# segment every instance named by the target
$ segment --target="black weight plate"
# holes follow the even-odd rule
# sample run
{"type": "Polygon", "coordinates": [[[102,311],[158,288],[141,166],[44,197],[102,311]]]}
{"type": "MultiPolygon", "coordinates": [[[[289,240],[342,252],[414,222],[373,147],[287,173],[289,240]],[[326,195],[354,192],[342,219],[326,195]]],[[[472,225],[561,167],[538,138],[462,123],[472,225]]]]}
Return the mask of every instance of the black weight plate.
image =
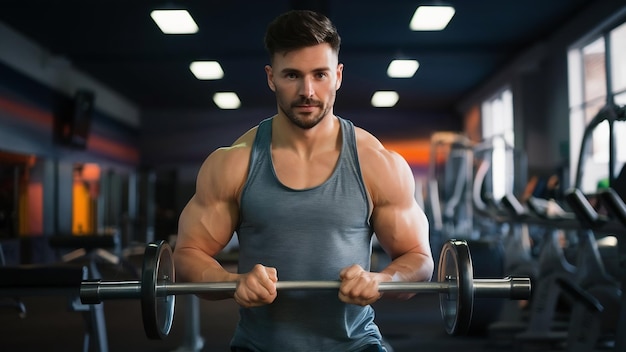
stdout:
{"type": "Polygon", "coordinates": [[[440,293],[440,308],[445,328],[448,334],[453,335],[461,335],[467,333],[471,322],[473,307],[474,292],[473,287],[473,274],[471,258],[468,246],[465,241],[451,240],[445,243],[442,249],[438,266],[438,282],[445,282],[450,284],[450,288],[449,293],[440,293]]]}
{"type": "MultiPolygon", "coordinates": [[[[492,278],[498,278],[514,274],[504,272],[504,250],[499,239],[477,239],[475,240],[467,240],[468,247],[470,248],[472,256],[473,279],[492,278]]],[[[489,326],[500,319],[506,298],[482,297],[475,293],[473,303],[473,310],[468,335],[483,336],[488,332],[489,326]]],[[[524,276],[526,274],[522,272],[516,275],[524,276]]],[[[528,270],[530,265],[526,265],[524,269],[528,270]]]]}
{"type": "Polygon", "coordinates": [[[150,243],[146,248],[144,256],[141,284],[141,293],[142,315],[145,333],[149,339],[162,339],[169,334],[173,321],[175,302],[175,295],[169,295],[157,294],[157,285],[162,284],[175,283],[175,275],[171,247],[164,241],[157,243],[150,243]]]}

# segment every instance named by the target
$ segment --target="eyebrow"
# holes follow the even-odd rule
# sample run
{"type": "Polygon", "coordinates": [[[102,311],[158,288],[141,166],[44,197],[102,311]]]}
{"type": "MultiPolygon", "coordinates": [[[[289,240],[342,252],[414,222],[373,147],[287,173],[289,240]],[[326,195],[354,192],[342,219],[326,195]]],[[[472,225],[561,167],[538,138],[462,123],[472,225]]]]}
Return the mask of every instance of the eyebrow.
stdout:
{"type": "MultiPolygon", "coordinates": [[[[285,73],[298,73],[300,74],[304,72],[294,68],[285,68],[280,71],[280,72],[284,74],[285,73]]],[[[323,67],[319,68],[316,68],[310,71],[313,72],[323,72],[330,71],[330,68],[328,67],[323,67]]]]}

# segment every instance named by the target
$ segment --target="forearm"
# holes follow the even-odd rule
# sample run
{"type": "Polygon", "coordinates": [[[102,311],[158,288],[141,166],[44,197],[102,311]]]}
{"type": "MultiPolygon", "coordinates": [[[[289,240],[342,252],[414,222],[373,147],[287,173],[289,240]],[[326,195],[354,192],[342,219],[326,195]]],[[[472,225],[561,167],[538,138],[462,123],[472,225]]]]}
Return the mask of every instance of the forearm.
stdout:
{"type": "Polygon", "coordinates": [[[391,281],[430,281],[434,269],[434,265],[432,257],[429,254],[409,252],[402,255],[392,260],[390,264],[381,271],[382,274],[385,274],[391,277],[391,281]]]}
{"type": "MultiPolygon", "coordinates": [[[[404,281],[415,282],[428,281],[432,278],[434,266],[434,264],[431,256],[423,253],[407,253],[396,258],[385,268],[379,273],[382,274],[388,279],[393,282],[404,281]]],[[[404,300],[408,299],[416,295],[413,293],[396,293],[386,292],[383,297],[404,300]]]]}
{"type": "MultiPolygon", "coordinates": [[[[177,248],[174,252],[174,257],[176,272],[176,282],[233,282],[238,280],[239,275],[234,273],[228,272],[217,260],[203,252],[192,248],[177,248]]],[[[225,292],[221,293],[214,293],[199,295],[202,299],[215,300],[224,299],[233,297],[233,292],[225,292]]]]}

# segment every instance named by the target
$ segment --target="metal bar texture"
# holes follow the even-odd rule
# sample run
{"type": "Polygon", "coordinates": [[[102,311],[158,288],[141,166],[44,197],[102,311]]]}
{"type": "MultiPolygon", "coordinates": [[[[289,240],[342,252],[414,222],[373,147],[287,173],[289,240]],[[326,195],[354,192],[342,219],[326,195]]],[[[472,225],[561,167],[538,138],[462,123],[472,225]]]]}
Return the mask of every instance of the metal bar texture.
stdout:
{"type": "MultiPolygon", "coordinates": [[[[501,279],[473,279],[474,295],[482,297],[526,299],[526,292],[530,293],[530,280],[525,278],[505,278],[501,279]]],[[[196,294],[215,292],[235,292],[236,282],[190,283],[168,283],[160,282],[156,288],[157,296],[196,294]]],[[[384,292],[445,293],[452,293],[456,291],[456,284],[453,280],[449,282],[384,282],[379,284],[379,291],[384,292]]],[[[93,286],[94,293],[100,300],[137,298],[141,297],[141,285],[139,281],[104,281],[97,284],[97,288],[93,286]]],[[[337,289],[341,286],[339,281],[278,281],[276,290],[322,290],[337,289]]]]}

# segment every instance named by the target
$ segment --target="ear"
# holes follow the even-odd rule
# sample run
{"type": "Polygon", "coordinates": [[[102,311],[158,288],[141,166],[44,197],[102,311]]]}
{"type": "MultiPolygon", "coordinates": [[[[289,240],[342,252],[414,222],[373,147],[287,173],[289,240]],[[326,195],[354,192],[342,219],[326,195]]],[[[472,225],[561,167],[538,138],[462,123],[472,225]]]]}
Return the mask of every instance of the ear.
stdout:
{"type": "Polygon", "coordinates": [[[334,89],[338,90],[341,87],[343,70],[344,65],[341,63],[339,63],[337,67],[336,76],[337,77],[336,84],[336,88],[334,89]]]}
{"type": "Polygon", "coordinates": [[[271,90],[275,92],[276,90],[273,80],[273,70],[271,66],[270,65],[266,65],[265,67],[265,71],[267,76],[267,83],[271,90]]]}

